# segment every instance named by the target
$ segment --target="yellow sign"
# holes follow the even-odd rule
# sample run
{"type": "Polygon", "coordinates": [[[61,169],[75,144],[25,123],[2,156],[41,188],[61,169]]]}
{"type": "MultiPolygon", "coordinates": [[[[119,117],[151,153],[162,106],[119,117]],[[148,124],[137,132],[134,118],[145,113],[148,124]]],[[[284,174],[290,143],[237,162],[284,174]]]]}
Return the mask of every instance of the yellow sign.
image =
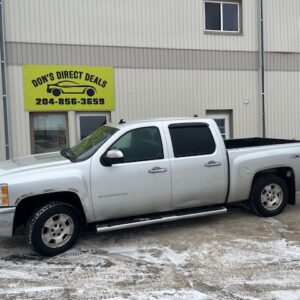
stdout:
{"type": "Polygon", "coordinates": [[[114,92],[114,80],[113,67],[70,66],[52,65],[23,65],[23,72],[24,94],[24,105],[26,111],[55,111],[78,110],[83,111],[114,110],[115,105],[114,92]]]}

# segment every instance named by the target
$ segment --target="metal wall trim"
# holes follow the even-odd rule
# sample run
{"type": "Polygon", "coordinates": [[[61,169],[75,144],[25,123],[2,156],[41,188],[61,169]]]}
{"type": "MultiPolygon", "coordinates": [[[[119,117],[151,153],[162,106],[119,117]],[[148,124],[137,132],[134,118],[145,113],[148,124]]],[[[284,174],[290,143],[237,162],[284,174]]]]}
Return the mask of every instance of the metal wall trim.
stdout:
{"type": "MultiPolygon", "coordinates": [[[[6,42],[6,55],[7,65],[16,66],[26,64],[55,64],[78,65],[102,65],[113,66],[118,68],[151,69],[171,69],[194,70],[223,70],[246,71],[254,71],[259,69],[259,53],[252,51],[236,51],[202,50],[169,49],[155,48],[120,47],[112,46],[96,46],[29,43],[6,42]]],[[[300,72],[300,53],[295,53],[265,52],[265,71],[285,71],[300,72]]]]}
{"type": "Polygon", "coordinates": [[[124,47],[108,46],[63,45],[55,44],[42,44],[28,43],[6,42],[7,52],[7,59],[8,65],[15,66],[26,64],[51,64],[82,65],[102,65],[113,66],[118,68],[151,69],[171,69],[194,70],[258,70],[258,52],[232,51],[200,50],[193,50],[175,49],[124,47]]]}
{"type": "MultiPolygon", "coordinates": [[[[7,65],[13,66],[17,66],[25,64],[50,64],[89,65],[100,65],[113,66],[117,68],[150,69],[168,69],[191,70],[213,70],[254,71],[259,69],[259,52],[243,51],[196,50],[149,48],[123,47],[107,46],[62,45],[56,44],[42,44],[28,43],[6,42],[6,55],[7,65]]],[[[265,71],[281,71],[300,72],[300,53],[287,53],[265,52],[265,71]]]]}

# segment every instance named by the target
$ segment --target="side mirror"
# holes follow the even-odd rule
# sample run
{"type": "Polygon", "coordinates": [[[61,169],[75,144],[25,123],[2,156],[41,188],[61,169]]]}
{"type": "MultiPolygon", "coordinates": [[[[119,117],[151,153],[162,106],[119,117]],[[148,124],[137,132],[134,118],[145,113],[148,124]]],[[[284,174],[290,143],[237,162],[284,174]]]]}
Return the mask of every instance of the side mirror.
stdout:
{"type": "Polygon", "coordinates": [[[110,166],[114,164],[123,163],[124,161],[124,157],[123,152],[117,149],[112,149],[114,150],[109,150],[105,153],[104,154],[101,158],[101,163],[106,166],[110,166]]]}

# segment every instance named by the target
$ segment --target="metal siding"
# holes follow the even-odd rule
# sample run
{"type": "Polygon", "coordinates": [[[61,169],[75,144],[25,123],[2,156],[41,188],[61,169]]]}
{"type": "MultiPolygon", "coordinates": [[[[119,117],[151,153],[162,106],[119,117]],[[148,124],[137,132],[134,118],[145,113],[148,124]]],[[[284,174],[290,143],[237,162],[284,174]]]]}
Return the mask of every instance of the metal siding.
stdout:
{"type": "Polygon", "coordinates": [[[300,113],[300,72],[266,72],[266,109],[267,133],[268,137],[289,138],[293,138],[300,139],[299,113],[300,113]]]}
{"type": "Polygon", "coordinates": [[[13,43],[9,42],[6,44],[7,50],[7,65],[40,64],[62,64],[85,65],[107,65],[122,68],[128,68],[181,69],[196,70],[200,69],[209,70],[258,70],[258,52],[238,51],[185,50],[144,48],[124,47],[93,46],[73,45],[62,45],[23,43],[13,43]]]}
{"type": "Polygon", "coordinates": [[[257,51],[256,0],[244,0],[242,5],[243,13],[243,33],[239,35],[204,34],[204,7],[203,0],[74,0],[10,0],[5,2],[5,13],[7,17],[6,35],[7,41],[34,43],[65,44],[94,45],[101,45],[160,48],[191,49],[231,50],[242,51],[257,51]]]}
{"type": "Polygon", "coordinates": [[[29,113],[24,111],[23,93],[22,67],[7,67],[8,81],[8,93],[10,101],[10,125],[12,152],[13,157],[30,154],[30,134],[29,117],[29,113]]]}
{"type": "Polygon", "coordinates": [[[130,69],[115,69],[116,85],[116,110],[114,116],[114,120],[125,119],[141,119],[154,117],[177,116],[192,116],[196,114],[200,116],[205,116],[206,110],[224,110],[233,109],[234,137],[239,137],[256,136],[259,134],[258,121],[257,72],[229,71],[202,71],[180,70],[152,70],[130,69]],[[244,104],[245,98],[249,99],[249,104],[244,104]]]}
{"type": "Polygon", "coordinates": [[[289,52],[291,53],[266,53],[265,56],[265,62],[266,70],[271,71],[283,71],[300,72],[300,53],[295,53],[289,52]]]}
{"type": "Polygon", "coordinates": [[[265,46],[265,51],[276,52],[300,52],[300,29],[299,25],[300,13],[300,0],[264,0],[264,24],[265,46]]]}
{"type": "MultiPolygon", "coordinates": [[[[60,45],[6,42],[7,62],[8,65],[38,64],[61,64],[84,65],[107,65],[122,68],[137,68],[174,69],[205,70],[258,70],[258,52],[240,51],[234,51],[173,49],[159,49],[145,48],[123,47],[99,46],[67,45],[60,45]]],[[[300,71],[300,53],[283,53],[265,52],[265,69],[271,71],[300,71]]]]}
{"type": "MultiPolygon", "coordinates": [[[[257,136],[259,131],[257,109],[257,73],[252,71],[211,71],[179,70],[120,69],[116,68],[115,74],[116,111],[112,113],[112,121],[117,121],[121,118],[128,119],[140,119],[156,117],[191,116],[195,114],[205,116],[206,110],[233,109],[234,137],[257,136]],[[244,104],[244,98],[249,98],[250,104],[244,104]]],[[[30,154],[30,134],[29,113],[24,111],[23,96],[22,67],[13,67],[9,66],[8,70],[10,99],[13,99],[10,110],[13,157],[30,154]]],[[[69,126],[72,126],[74,117],[69,112],[69,126]]],[[[71,135],[75,135],[75,130],[71,131],[71,135]]],[[[74,138],[70,138],[72,143],[74,138]]]]}
{"type": "MultiPolygon", "coordinates": [[[[259,136],[260,110],[258,93],[257,48],[257,0],[243,0],[243,35],[233,35],[203,34],[203,0],[197,0],[10,0],[5,0],[7,52],[8,62],[15,66],[8,66],[8,88],[10,103],[11,142],[14,157],[30,153],[30,136],[29,113],[24,111],[22,73],[21,65],[25,63],[101,65],[113,65],[115,69],[116,110],[112,113],[112,122],[121,119],[137,119],[164,116],[204,116],[206,110],[233,110],[233,138],[259,136]]],[[[300,138],[299,120],[300,36],[299,32],[300,0],[264,0],[266,67],[266,102],[267,135],[271,137],[300,138]]],[[[69,127],[74,123],[74,113],[69,112],[69,127]]],[[[71,143],[74,142],[75,130],[71,127],[71,143]]],[[[0,143],[4,142],[0,129],[0,143]]]]}

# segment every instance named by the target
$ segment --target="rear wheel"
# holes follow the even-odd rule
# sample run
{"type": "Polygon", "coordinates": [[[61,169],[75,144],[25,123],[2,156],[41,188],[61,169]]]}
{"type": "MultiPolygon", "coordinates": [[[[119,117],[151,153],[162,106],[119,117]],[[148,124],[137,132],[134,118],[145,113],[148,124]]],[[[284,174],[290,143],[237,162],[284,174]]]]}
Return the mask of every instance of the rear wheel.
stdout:
{"type": "Polygon", "coordinates": [[[76,242],[79,237],[81,230],[81,216],[76,208],[68,204],[61,202],[51,202],[36,211],[28,220],[26,228],[26,236],[29,246],[38,253],[45,256],[53,256],[61,253],[71,248],[76,242]]]}
{"type": "Polygon", "coordinates": [[[281,213],[287,205],[289,194],[288,186],[285,180],[280,177],[276,175],[270,174],[266,174],[265,176],[261,176],[255,179],[253,184],[251,193],[250,198],[250,203],[253,210],[257,215],[268,217],[276,215],[281,213]]]}

